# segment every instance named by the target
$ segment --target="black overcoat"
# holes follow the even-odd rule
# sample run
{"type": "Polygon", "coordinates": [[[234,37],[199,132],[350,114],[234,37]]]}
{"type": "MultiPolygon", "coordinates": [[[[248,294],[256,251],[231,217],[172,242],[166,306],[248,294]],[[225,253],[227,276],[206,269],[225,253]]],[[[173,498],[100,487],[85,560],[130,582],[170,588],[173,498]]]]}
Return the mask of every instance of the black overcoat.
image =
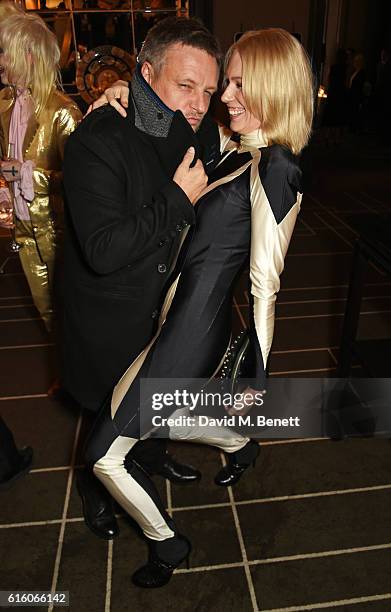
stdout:
{"type": "Polygon", "coordinates": [[[64,183],[66,195],[66,230],[64,270],[63,385],[81,405],[91,410],[98,410],[124,371],[149,341],[154,332],[171,265],[178,249],[180,234],[186,225],[194,223],[195,217],[193,207],[184,192],[172,179],[175,171],[188,147],[193,145],[208,169],[213,168],[218,158],[218,129],[211,119],[205,118],[196,136],[180,111],[175,112],[167,138],[155,137],[135,127],[135,111],[130,103],[127,118],[123,118],[109,106],[97,109],[83,121],[67,142],[64,165],[64,183]]]}

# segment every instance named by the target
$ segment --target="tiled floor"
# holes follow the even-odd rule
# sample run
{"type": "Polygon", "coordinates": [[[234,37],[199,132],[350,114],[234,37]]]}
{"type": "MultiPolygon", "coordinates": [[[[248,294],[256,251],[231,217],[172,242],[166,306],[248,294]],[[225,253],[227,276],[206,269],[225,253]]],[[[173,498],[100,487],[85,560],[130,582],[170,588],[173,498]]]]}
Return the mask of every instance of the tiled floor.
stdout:
{"type": "MultiPolygon", "coordinates": [[[[34,470],[0,496],[0,589],[68,590],[73,612],[165,612],[294,611],[338,608],[345,611],[374,612],[391,610],[391,442],[387,439],[360,439],[335,442],[327,439],[264,441],[258,462],[231,491],[214,486],[212,478],[224,460],[216,449],[187,445],[172,446],[177,457],[202,468],[203,478],[196,486],[182,487],[155,480],[167,507],[193,544],[189,571],[182,566],[165,589],[150,592],[136,589],[130,582],[131,573],[143,562],[147,550],[127,518],[120,516],[121,536],[111,543],[96,539],[83,524],[80,502],[73,483],[80,459],[76,450],[82,421],[74,406],[49,399],[46,392],[54,374],[54,353],[32,303],[17,257],[12,257],[0,279],[0,411],[22,445],[34,446],[34,470]]],[[[348,215],[391,210],[387,183],[391,153],[352,143],[336,151],[313,146],[313,173],[287,259],[277,306],[276,332],[271,363],[271,375],[332,376],[335,372],[355,232],[347,222],[348,215]]],[[[360,326],[362,337],[380,337],[391,334],[391,280],[372,267],[368,278],[360,326]]],[[[238,331],[246,320],[248,299],[245,282],[239,287],[234,305],[235,327],[238,331]]],[[[8,239],[3,231],[0,241],[2,261],[8,239]]]]}

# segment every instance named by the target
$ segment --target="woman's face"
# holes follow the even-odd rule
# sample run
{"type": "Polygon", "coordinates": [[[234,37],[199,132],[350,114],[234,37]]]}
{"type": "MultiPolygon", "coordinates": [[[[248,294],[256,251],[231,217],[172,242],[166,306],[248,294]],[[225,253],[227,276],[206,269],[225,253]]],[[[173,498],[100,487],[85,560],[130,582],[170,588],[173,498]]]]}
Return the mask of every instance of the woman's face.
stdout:
{"type": "MultiPolygon", "coordinates": [[[[14,79],[13,75],[9,74],[9,59],[4,49],[0,47],[0,78],[3,85],[13,85],[19,88],[23,88],[27,86],[25,84],[21,79],[14,79]]],[[[31,62],[31,55],[27,53],[26,62],[31,62]]]]}
{"type": "Polygon", "coordinates": [[[230,117],[230,128],[235,132],[242,134],[247,134],[260,128],[260,120],[250,113],[246,106],[242,91],[242,61],[238,51],[234,51],[228,65],[226,72],[226,87],[220,99],[227,105],[227,107],[230,117]]]}
{"type": "Polygon", "coordinates": [[[3,85],[7,85],[8,83],[5,61],[5,56],[2,48],[0,48],[0,78],[3,85]]]}

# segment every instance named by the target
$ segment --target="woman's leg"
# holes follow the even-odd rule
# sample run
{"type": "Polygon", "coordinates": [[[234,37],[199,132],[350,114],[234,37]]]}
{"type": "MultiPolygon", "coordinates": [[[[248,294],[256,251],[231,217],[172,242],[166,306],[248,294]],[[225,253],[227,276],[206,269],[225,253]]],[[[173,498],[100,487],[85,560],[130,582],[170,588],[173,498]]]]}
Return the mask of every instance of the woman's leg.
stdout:
{"type": "Polygon", "coordinates": [[[162,586],[169,581],[174,570],[189,554],[191,546],[188,540],[177,532],[173,521],[166,512],[158,493],[147,473],[134,461],[125,469],[124,463],[126,455],[138,441],[135,435],[134,419],[124,426],[117,427],[124,419],[123,413],[117,418],[120,407],[112,419],[110,402],[107,402],[98,419],[87,445],[85,456],[89,466],[118,502],[139,525],[147,539],[149,546],[149,561],[134,573],[132,578],[137,587],[154,588],[162,586]]]}
{"type": "Polygon", "coordinates": [[[220,486],[231,486],[237,483],[248,467],[252,464],[254,465],[260,451],[259,443],[226,427],[215,425],[212,420],[210,424],[205,424],[205,416],[201,417],[203,418],[202,426],[200,423],[200,415],[195,414],[191,414],[188,408],[175,411],[171,416],[171,418],[191,416],[194,420],[190,425],[174,427],[169,427],[169,437],[173,440],[213,445],[227,453],[227,464],[215,475],[215,483],[220,486]]]}
{"type": "MultiPolygon", "coordinates": [[[[53,320],[54,314],[52,292],[48,263],[42,259],[38,249],[31,222],[17,220],[16,225],[16,240],[22,247],[19,252],[21,264],[27,280],[33,299],[35,305],[41,316],[48,331],[52,331],[53,320]]],[[[51,257],[54,262],[54,249],[51,257]]]]}
{"type": "Polygon", "coordinates": [[[118,411],[112,419],[110,402],[108,402],[98,418],[86,446],[85,456],[87,464],[116,500],[139,525],[147,538],[158,541],[162,541],[175,535],[175,529],[172,521],[166,512],[157,490],[148,475],[134,460],[131,465],[127,464],[130,474],[124,466],[125,457],[138,441],[135,435],[135,429],[132,425],[136,418],[126,427],[118,428],[118,411]]]}
{"type": "Polygon", "coordinates": [[[203,425],[200,424],[200,415],[194,414],[187,408],[183,408],[175,411],[169,418],[174,419],[181,416],[184,420],[188,417],[195,419],[189,425],[170,426],[169,431],[169,439],[177,441],[198,443],[215,446],[227,453],[234,453],[239,451],[244,448],[250,439],[226,427],[216,425],[212,422],[206,425],[205,422],[206,416],[202,415],[203,425]]]}

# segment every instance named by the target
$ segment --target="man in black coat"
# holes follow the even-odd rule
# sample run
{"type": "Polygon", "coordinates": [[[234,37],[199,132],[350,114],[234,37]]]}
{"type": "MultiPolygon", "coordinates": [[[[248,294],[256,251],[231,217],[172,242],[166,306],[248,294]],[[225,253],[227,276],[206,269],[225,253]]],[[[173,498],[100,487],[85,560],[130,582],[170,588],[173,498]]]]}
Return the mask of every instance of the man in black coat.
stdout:
{"type": "MultiPolygon", "coordinates": [[[[209,171],[217,164],[219,153],[219,136],[215,123],[206,116],[210,100],[217,86],[220,54],[216,40],[196,19],[168,18],[151,29],[145,41],[131,85],[131,99],[126,119],[110,107],[101,107],[89,115],[69,138],[65,152],[64,169],[67,230],[64,273],[64,360],[63,385],[84,409],[96,413],[122,374],[151,338],[155,330],[170,271],[178,251],[181,231],[195,219],[192,203],[207,182],[204,165],[209,171]]],[[[100,537],[111,539],[119,532],[106,492],[92,474],[83,471],[78,480],[86,524],[100,537]]],[[[188,482],[199,479],[200,474],[190,466],[182,466],[166,454],[165,440],[147,440],[136,444],[129,459],[134,460],[150,473],[157,473],[176,482],[188,482]]]]}

